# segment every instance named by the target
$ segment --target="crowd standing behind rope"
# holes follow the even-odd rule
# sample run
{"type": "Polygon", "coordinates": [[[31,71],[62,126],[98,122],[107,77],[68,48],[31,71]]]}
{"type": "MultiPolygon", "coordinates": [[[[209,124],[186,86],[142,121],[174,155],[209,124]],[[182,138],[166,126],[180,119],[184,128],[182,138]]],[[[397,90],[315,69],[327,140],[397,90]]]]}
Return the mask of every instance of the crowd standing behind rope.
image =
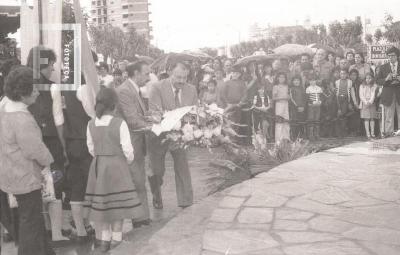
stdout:
{"type": "Polygon", "coordinates": [[[163,209],[161,190],[165,168],[165,155],[169,150],[174,158],[177,190],[178,206],[184,208],[192,205],[193,199],[190,171],[185,150],[160,146],[153,148],[146,142],[152,137],[133,134],[137,127],[148,128],[155,117],[147,115],[148,110],[160,113],[183,106],[202,103],[215,104],[229,112],[231,120],[238,124],[235,129],[240,136],[235,142],[242,145],[251,145],[253,134],[262,135],[270,143],[300,139],[317,140],[321,137],[365,136],[372,139],[391,135],[395,129],[400,127],[400,80],[399,49],[393,47],[387,50],[389,62],[375,68],[366,62],[361,52],[349,52],[342,57],[318,48],[314,58],[304,53],[295,59],[282,58],[263,63],[252,62],[245,66],[237,65],[236,60],[223,57],[207,60],[179,61],[162,70],[150,70],[149,65],[141,61],[115,63],[112,67],[104,63],[97,64],[99,85],[108,89],[100,90],[96,100],[96,116],[91,122],[82,105],[83,84],[77,91],[58,91],[50,78],[57,57],[51,49],[40,48],[50,61],[40,66],[40,78],[33,81],[32,56],[28,59],[28,67],[14,66],[16,62],[8,62],[1,67],[5,94],[0,102],[0,158],[3,165],[0,169],[0,198],[1,222],[12,235],[15,241],[20,241],[19,255],[54,254],[48,239],[59,245],[69,241],[85,242],[96,232],[96,244],[105,252],[122,242],[122,220],[131,218],[134,229],[151,223],[145,186],[145,156],[149,154],[151,174],[147,176],[153,196],[153,208],[163,209]],[[55,183],[55,200],[44,204],[49,215],[44,222],[41,214],[40,191],[41,174],[49,174],[61,173],[62,178],[55,183]],[[15,195],[19,205],[19,217],[10,210],[7,195],[4,191],[15,195]],[[110,172],[110,167],[120,169],[118,177],[111,187],[105,180],[116,175],[110,172]],[[28,185],[21,185],[21,171],[30,176],[28,185]],[[38,92],[34,84],[46,85],[49,89],[38,92]],[[127,201],[114,193],[131,193],[127,201]],[[120,202],[120,208],[111,208],[110,203],[120,202]],[[117,139],[131,135],[132,142],[126,143],[127,139],[117,139]],[[20,155],[16,157],[9,151],[19,151],[20,155]],[[20,167],[25,162],[33,167],[20,167]],[[51,238],[47,237],[45,227],[51,234],[51,238]],[[95,232],[91,222],[95,222],[95,232]],[[112,157],[113,161],[103,159],[112,157]],[[104,197],[97,201],[97,196],[104,197]]]}

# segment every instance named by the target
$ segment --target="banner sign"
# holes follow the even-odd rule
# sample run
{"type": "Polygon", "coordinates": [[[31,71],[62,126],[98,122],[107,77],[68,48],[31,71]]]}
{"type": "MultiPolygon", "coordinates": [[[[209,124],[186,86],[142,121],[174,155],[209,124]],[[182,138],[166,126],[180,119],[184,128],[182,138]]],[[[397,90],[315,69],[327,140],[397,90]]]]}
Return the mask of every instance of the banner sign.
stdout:
{"type": "Polygon", "coordinates": [[[386,53],[387,49],[388,49],[393,45],[370,45],[369,48],[369,57],[370,61],[375,62],[386,62],[388,59],[386,53]]]}

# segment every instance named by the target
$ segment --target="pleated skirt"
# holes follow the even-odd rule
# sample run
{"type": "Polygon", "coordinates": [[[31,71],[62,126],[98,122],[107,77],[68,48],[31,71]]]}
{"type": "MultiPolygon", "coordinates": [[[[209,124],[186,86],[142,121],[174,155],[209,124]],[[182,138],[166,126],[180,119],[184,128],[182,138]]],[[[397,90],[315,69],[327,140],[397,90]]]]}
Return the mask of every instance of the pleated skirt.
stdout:
{"type": "Polygon", "coordinates": [[[93,222],[112,222],[125,219],[139,219],[144,216],[144,211],[136,191],[125,157],[116,155],[114,156],[96,156],[92,161],[89,173],[84,204],[84,217],[93,222]]]}

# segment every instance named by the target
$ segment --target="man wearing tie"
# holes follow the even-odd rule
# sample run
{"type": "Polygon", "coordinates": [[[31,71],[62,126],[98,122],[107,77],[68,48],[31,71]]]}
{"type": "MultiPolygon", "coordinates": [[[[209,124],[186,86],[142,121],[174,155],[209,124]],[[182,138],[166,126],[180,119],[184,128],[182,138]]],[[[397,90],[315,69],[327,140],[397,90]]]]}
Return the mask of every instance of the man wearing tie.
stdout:
{"type": "Polygon", "coordinates": [[[400,129],[400,66],[398,61],[400,53],[399,49],[395,47],[390,47],[386,53],[389,59],[389,62],[381,66],[377,75],[376,80],[379,85],[383,86],[381,97],[381,103],[383,107],[382,125],[384,130],[383,130],[385,135],[389,135],[393,133],[394,129],[394,118],[396,111],[398,124],[396,128],[400,129]]]}
{"type": "MultiPolygon", "coordinates": [[[[148,143],[150,164],[153,174],[149,179],[149,181],[153,195],[153,204],[155,208],[160,209],[163,207],[160,189],[163,182],[163,178],[165,171],[165,157],[168,150],[173,158],[174,164],[175,180],[178,204],[178,206],[184,208],[193,204],[193,193],[190,172],[186,152],[183,148],[178,148],[169,142],[162,143],[163,135],[159,137],[153,135],[149,137],[148,143]]],[[[196,105],[198,101],[197,91],[195,87],[187,83],[187,78],[189,73],[189,69],[187,65],[183,63],[177,63],[172,68],[172,72],[171,77],[154,84],[150,93],[149,106],[151,112],[161,114],[166,111],[170,111],[180,107],[196,105]]]]}
{"type": "Polygon", "coordinates": [[[139,61],[127,66],[126,69],[129,78],[116,89],[119,99],[118,113],[122,116],[127,123],[130,130],[132,143],[134,148],[134,162],[130,165],[131,175],[145,212],[145,217],[142,219],[131,220],[135,229],[144,225],[149,225],[150,221],[147,193],[145,184],[146,180],[145,165],[146,145],[144,132],[133,132],[136,130],[149,128],[150,124],[147,120],[146,115],[147,110],[141,94],[140,88],[146,85],[146,84],[150,79],[149,75],[150,71],[149,65],[142,61],[139,61]]]}

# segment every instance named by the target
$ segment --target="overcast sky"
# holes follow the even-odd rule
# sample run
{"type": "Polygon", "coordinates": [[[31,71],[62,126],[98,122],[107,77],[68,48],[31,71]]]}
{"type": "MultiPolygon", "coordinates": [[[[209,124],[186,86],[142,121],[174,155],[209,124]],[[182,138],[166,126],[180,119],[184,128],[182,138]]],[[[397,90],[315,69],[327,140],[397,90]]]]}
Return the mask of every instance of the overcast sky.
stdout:
{"type": "MultiPolygon", "coordinates": [[[[256,22],[262,25],[291,25],[302,24],[308,16],[313,24],[322,23],[328,24],[332,21],[359,16],[371,18],[374,25],[382,24],[385,12],[390,12],[398,21],[400,17],[400,0],[272,0],[149,0],[151,4],[150,8],[154,39],[153,44],[167,51],[179,51],[207,46],[215,47],[235,43],[248,37],[248,28],[256,22]]],[[[81,0],[82,6],[89,8],[91,0],[81,0]]],[[[2,2],[14,3],[19,0],[0,0],[2,2]]]]}

